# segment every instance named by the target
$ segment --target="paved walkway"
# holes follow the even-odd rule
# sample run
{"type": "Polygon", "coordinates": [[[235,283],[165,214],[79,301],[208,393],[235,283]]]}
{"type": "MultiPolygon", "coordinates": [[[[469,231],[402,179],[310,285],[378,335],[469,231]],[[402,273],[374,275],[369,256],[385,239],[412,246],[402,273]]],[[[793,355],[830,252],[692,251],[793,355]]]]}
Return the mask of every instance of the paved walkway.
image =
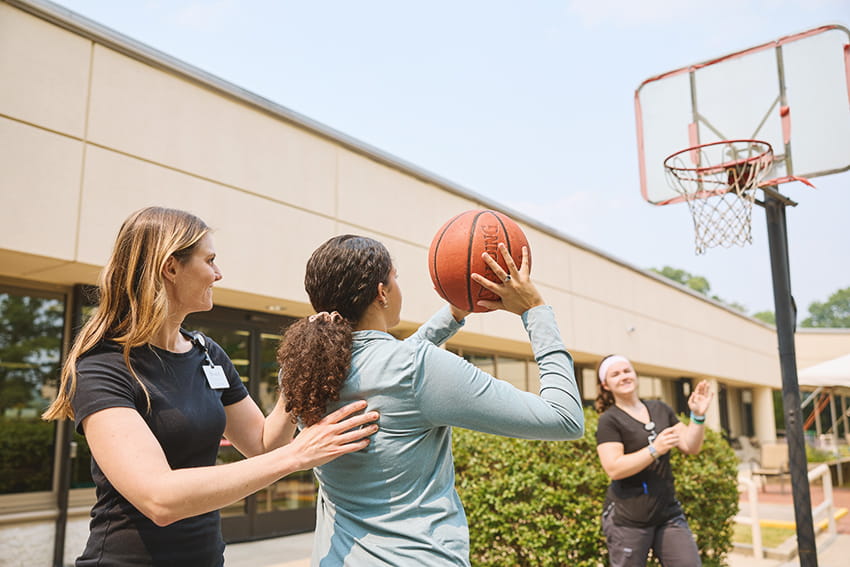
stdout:
{"type": "MultiPolygon", "coordinates": [[[[225,551],[226,567],[309,567],[313,533],[296,535],[244,543],[230,544],[225,551]]],[[[824,535],[818,536],[818,567],[847,567],[850,563],[850,512],[839,519],[837,524],[838,534],[834,539],[824,535]]],[[[762,518],[778,521],[793,521],[793,499],[787,482],[782,493],[778,484],[768,486],[766,491],[759,492],[759,507],[762,518]]],[[[758,559],[747,553],[733,552],[727,558],[729,567],[799,567],[799,558],[787,559],[758,559]]],[[[837,507],[850,509],[850,488],[832,489],[837,507]]],[[[811,487],[811,500],[815,507],[823,501],[822,487],[816,485],[811,487]]],[[[741,515],[747,515],[749,503],[744,493],[740,503],[741,515]]]]}
{"type": "MultiPolygon", "coordinates": [[[[834,537],[824,533],[816,536],[818,567],[846,567],[850,562],[850,513],[844,512],[836,523],[838,535],[834,537]]],[[[777,481],[772,481],[762,490],[758,492],[759,514],[762,519],[780,523],[786,523],[793,527],[794,518],[793,496],[790,485],[787,480],[783,484],[777,481]]],[[[799,557],[775,559],[767,558],[758,559],[749,554],[737,552],[729,555],[729,567],[795,567],[800,565],[799,557]]],[[[850,510],[850,488],[833,488],[833,497],[836,509],[850,510]]],[[[810,485],[811,502],[814,508],[823,503],[823,489],[820,484],[810,485]]],[[[750,506],[746,492],[741,494],[739,515],[745,516],[749,514],[750,506]]],[[[782,547],[786,550],[796,550],[794,539],[782,547]]],[[[824,518],[814,518],[815,525],[819,524],[824,518]]]]}
{"type": "MultiPolygon", "coordinates": [[[[230,544],[225,553],[225,567],[309,567],[313,533],[295,535],[246,543],[230,544]]],[[[833,542],[820,542],[818,548],[818,567],[847,567],[850,556],[850,534],[840,534],[833,542]]],[[[799,560],[795,559],[790,561],[771,559],[756,559],[752,555],[741,553],[732,553],[727,556],[727,566],[732,567],[796,567],[800,565],[799,560]]]]}

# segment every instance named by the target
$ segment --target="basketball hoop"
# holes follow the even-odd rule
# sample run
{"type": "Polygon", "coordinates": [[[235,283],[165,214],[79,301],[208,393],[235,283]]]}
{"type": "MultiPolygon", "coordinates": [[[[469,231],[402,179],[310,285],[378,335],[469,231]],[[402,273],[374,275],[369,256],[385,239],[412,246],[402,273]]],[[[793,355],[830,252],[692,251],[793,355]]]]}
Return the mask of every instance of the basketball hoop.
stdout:
{"type": "Polygon", "coordinates": [[[696,254],[703,254],[708,247],[721,245],[725,247],[752,243],[751,222],[751,213],[756,191],[773,164],[773,150],[769,143],[757,140],[725,140],[692,147],[673,154],[663,161],[670,185],[687,203],[694,221],[696,254]]]}

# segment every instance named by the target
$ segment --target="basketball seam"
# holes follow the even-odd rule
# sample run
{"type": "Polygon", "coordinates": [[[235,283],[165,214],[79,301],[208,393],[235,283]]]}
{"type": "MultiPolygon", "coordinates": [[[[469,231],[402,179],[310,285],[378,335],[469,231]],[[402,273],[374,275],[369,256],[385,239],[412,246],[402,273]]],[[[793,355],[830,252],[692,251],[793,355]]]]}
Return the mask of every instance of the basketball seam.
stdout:
{"type": "Polygon", "coordinates": [[[465,213],[461,213],[446,222],[442,230],[439,234],[437,241],[434,246],[434,252],[432,260],[432,266],[434,277],[434,282],[438,289],[438,293],[445,299],[448,301],[448,294],[440,281],[439,273],[437,267],[437,259],[439,256],[438,252],[444,236],[449,229],[459,217],[465,213]]]}
{"type": "Polygon", "coordinates": [[[469,237],[467,245],[466,259],[467,263],[466,269],[467,279],[465,283],[468,309],[470,311],[474,310],[471,285],[471,258],[476,226],[477,226],[479,217],[490,211],[485,210],[477,213],[475,215],[470,226],[469,237]]]}

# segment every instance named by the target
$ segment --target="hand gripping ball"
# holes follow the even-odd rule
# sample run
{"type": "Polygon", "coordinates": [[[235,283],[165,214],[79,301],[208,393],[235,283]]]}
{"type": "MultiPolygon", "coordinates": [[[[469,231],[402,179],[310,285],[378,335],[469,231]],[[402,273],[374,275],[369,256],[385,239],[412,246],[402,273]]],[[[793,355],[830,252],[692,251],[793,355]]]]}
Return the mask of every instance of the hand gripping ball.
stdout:
{"type": "Polygon", "coordinates": [[[521,267],[523,246],[528,246],[527,238],[519,226],[507,216],[496,211],[478,209],[464,212],[450,219],[437,232],[430,245],[428,261],[430,275],[437,293],[448,302],[461,309],[473,312],[485,312],[490,310],[476,304],[480,299],[498,301],[500,297],[471,280],[471,274],[477,273],[494,282],[502,283],[482,258],[482,253],[487,252],[507,271],[507,267],[498,248],[500,241],[505,244],[517,267],[521,267]]]}

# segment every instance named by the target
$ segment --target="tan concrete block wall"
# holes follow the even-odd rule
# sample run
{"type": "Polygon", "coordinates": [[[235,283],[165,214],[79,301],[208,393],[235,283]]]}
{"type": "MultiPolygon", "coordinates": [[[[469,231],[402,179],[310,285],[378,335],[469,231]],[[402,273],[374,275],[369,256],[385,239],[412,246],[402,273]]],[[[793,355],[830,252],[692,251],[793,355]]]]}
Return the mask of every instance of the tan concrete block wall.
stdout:
{"type": "MultiPolygon", "coordinates": [[[[83,146],[79,141],[15,121],[0,117],[0,190],[3,196],[0,211],[1,249],[51,257],[64,261],[74,260],[77,231],[77,215],[83,146]]],[[[8,265],[5,270],[8,275],[26,276],[8,265]]],[[[2,88],[0,92],[6,92],[15,88],[2,88]]]]}
{"type": "Polygon", "coordinates": [[[806,368],[850,353],[850,329],[810,329],[798,329],[795,335],[795,347],[798,370],[806,368]]]}
{"type": "MultiPolygon", "coordinates": [[[[21,265],[44,266],[45,262],[21,260],[28,254],[55,260],[55,264],[26,276],[67,284],[93,280],[96,269],[106,261],[120,222],[134,209],[153,204],[182,208],[198,214],[216,229],[216,244],[224,277],[217,300],[231,306],[256,309],[273,300],[288,306],[290,315],[309,312],[302,284],[304,262],[315,247],[334,233],[352,232],[374,236],[388,245],[401,271],[405,302],[402,317],[409,323],[422,321],[441,305],[427,274],[427,250],[434,233],[445,220],[461,211],[482,206],[475,194],[462,194],[338,141],[171,70],[134,58],[2,5],[6,21],[20,24],[27,34],[14,31],[3,39],[11,49],[28,53],[26,67],[11,57],[0,58],[0,70],[14,71],[23,91],[36,91],[60,61],[58,77],[71,96],[59,107],[37,96],[0,98],[0,114],[15,114],[0,124],[0,140],[16,147],[3,178],[36,193],[38,200],[19,198],[0,235],[0,256],[21,265]],[[37,229],[25,221],[47,205],[47,221],[37,229]],[[48,152],[52,167],[45,169],[42,152],[48,152]]],[[[534,278],[548,302],[554,305],[566,343],[580,361],[592,362],[603,353],[622,352],[658,376],[702,375],[759,384],[780,384],[774,331],[541,227],[520,220],[532,245],[534,278]]],[[[514,315],[498,313],[472,316],[464,332],[466,343],[486,349],[528,352],[526,336],[514,315]]]]}
{"type": "Polygon", "coordinates": [[[3,79],[4,88],[0,88],[0,113],[33,124],[80,138],[84,136],[91,50],[91,42],[73,33],[0,2],[0,75],[3,79]]]}
{"type": "Polygon", "coordinates": [[[89,139],[94,143],[136,156],[140,158],[294,206],[326,214],[335,209],[336,158],[337,148],[329,142],[260,111],[184,79],[149,66],[101,46],[96,46],[92,76],[89,139]]]}

